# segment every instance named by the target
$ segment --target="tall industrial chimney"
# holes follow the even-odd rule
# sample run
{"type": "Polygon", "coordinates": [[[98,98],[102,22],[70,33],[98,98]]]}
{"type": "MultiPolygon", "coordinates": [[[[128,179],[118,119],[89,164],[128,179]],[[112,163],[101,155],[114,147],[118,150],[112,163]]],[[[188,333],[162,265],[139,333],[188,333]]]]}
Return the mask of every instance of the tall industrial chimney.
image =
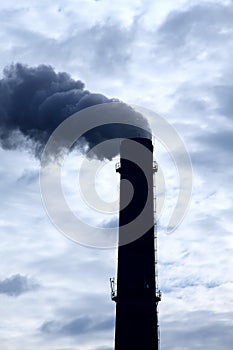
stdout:
{"type": "Polygon", "coordinates": [[[160,300],[160,293],[157,292],[155,267],[156,263],[156,250],[154,227],[154,215],[153,172],[156,171],[153,160],[153,146],[150,139],[142,138],[124,139],[121,144],[120,154],[121,160],[115,171],[120,173],[121,178],[120,185],[120,205],[119,228],[118,259],[117,290],[114,289],[114,280],[111,278],[112,294],[112,298],[116,303],[115,344],[115,350],[158,350],[159,346],[157,310],[157,305],[160,300]]]}

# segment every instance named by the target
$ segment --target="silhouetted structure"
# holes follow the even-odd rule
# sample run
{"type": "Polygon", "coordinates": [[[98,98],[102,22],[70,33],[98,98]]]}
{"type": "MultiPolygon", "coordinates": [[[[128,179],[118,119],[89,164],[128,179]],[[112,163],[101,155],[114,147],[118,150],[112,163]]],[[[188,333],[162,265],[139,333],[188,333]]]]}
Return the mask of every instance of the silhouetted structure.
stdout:
{"type": "Polygon", "coordinates": [[[121,174],[120,189],[120,206],[119,229],[118,264],[117,290],[115,291],[113,278],[111,280],[112,294],[112,298],[116,303],[115,348],[115,350],[157,350],[159,346],[157,311],[157,305],[160,300],[160,293],[157,293],[155,267],[156,259],[154,229],[154,206],[153,183],[153,173],[155,170],[153,159],[153,146],[150,139],[140,138],[122,140],[120,153],[121,159],[115,170],[121,174]]]}

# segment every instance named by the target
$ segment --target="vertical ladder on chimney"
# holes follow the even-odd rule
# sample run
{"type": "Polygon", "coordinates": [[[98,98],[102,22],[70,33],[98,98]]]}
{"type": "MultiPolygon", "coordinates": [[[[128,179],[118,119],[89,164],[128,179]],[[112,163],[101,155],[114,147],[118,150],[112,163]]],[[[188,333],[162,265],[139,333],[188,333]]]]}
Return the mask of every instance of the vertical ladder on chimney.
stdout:
{"type": "Polygon", "coordinates": [[[155,259],[155,284],[156,288],[155,292],[156,304],[157,322],[158,336],[158,346],[160,349],[160,332],[158,318],[158,312],[157,305],[158,307],[158,302],[161,301],[161,292],[158,287],[158,269],[157,250],[157,221],[156,202],[156,178],[155,174],[157,173],[158,169],[158,165],[156,161],[153,161],[153,172],[154,176],[153,181],[153,186],[154,214],[154,239],[155,259]]]}

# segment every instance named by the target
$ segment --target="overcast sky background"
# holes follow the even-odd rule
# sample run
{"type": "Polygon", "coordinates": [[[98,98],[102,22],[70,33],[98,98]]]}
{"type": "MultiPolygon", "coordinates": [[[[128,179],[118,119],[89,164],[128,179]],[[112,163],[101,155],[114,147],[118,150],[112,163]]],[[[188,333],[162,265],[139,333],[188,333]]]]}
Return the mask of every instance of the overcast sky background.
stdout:
{"type": "MultiPolygon", "coordinates": [[[[89,0],[45,1],[10,0],[0,4],[0,46],[1,54],[0,71],[9,64],[19,62],[32,66],[42,64],[51,65],[55,70],[68,72],[73,78],[82,80],[88,90],[113,97],[151,109],[164,116],[168,122],[176,128],[186,145],[193,163],[193,194],[189,211],[180,227],[173,234],[167,235],[162,229],[159,233],[159,285],[163,295],[159,310],[159,317],[161,336],[161,350],[202,349],[209,350],[232,349],[233,337],[233,287],[232,268],[233,264],[232,209],[232,172],[233,55],[233,1],[178,0],[172,1],[89,0]]],[[[108,350],[113,349],[115,306],[110,299],[109,278],[116,274],[116,250],[91,249],[74,243],[58,232],[47,216],[41,200],[39,184],[39,161],[26,149],[6,150],[0,149],[1,199],[0,227],[1,234],[0,309],[1,316],[0,335],[1,349],[8,350],[108,350]]],[[[83,217],[90,222],[96,220],[96,214],[75,201],[76,191],[72,184],[76,177],[76,167],[82,157],[76,153],[68,162],[63,181],[74,207],[80,205],[83,217]]],[[[117,178],[112,161],[98,177],[100,191],[106,199],[117,198],[117,178]],[[111,181],[115,184],[112,190],[111,181]]],[[[170,167],[164,168],[169,163],[164,152],[158,150],[157,159],[167,177],[168,197],[175,193],[175,182],[170,167]]]]}

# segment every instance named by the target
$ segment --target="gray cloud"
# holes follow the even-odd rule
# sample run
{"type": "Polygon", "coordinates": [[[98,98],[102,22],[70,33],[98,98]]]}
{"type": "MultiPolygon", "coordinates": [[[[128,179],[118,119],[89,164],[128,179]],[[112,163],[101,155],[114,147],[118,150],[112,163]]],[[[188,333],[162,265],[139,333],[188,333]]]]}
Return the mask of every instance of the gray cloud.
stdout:
{"type": "Polygon", "coordinates": [[[18,185],[26,184],[27,185],[31,185],[38,181],[38,171],[24,171],[22,175],[19,177],[17,181],[18,185]]]}
{"type": "Polygon", "coordinates": [[[194,54],[196,50],[203,48],[203,45],[207,45],[207,49],[217,42],[222,43],[231,39],[230,38],[226,30],[232,27],[232,18],[233,10],[231,5],[226,5],[218,3],[205,3],[192,6],[187,9],[180,10],[176,10],[170,13],[167,18],[161,26],[158,32],[161,37],[161,42],[168,48],[173,49],[177,49],[190,54],[194,54]]]}
{"type": "MultiPolygon", "coordinates": [[[[232,97],[233,99],[233,89],[232,85],[222,85],[214,84],[215,86],[210,82],[203,84],[193,85],[190,83],[181,84],[173,95],[175,102],[170,115],[179,121],[174,124],[183,134],[189,147],[189,152],[194,166],[199,166],[209,168],[214,168],[214,172],[221,172],[222,168],[230,170],[230,164],[228,158],[232,152],[233,146],[233,126],[232,122],[233,110],[232,97]],[[183,117],[181,121],[181,116],[183,117]]],[[[227,175],[222,173],[222,176],[227,175]]]]}
{"type": "Polygon", "coordinates": [[[221,183],[225,183],[224,187],[228,187],[227,186],[232,175],[232,168],[231,163],[229,160],[229,156],[231,156],[233,148],[233,129],[228,126],[223,118],[217,115],[215,118],[216,122],[218,119],[219,126],[214,125],[212,131],[210,126],[209,130],[200,130],[195,133],[190,137],[190,141],[194,145],[190,149],[189,153],[194,167],[198,167],[203,170],[204,169],[212,172],[211,175],[213,182],[218,183],[221,175],[221,183]],[[223,126],[220,126],[221,122],[223,126]]]}
{"type": "Polygon", "coordinates": [[[161,330],[163,328],[161,350],[165,349],[169,350],[188,349],[192,350],[197,349],[211,349],[215,350],[224,349],[230,349],[233,340],[232,333],[232,323],[230,318],[233,314],[220,314],[208,311],[195,311],[184,314],[178,319],[171,321],[162,320],[161,325],[161,330]]]}
{"type": "Polygon", "coordinates": [[[215,96],[217,100],[218,104],[217,110],[219,113],[224,115],[232,120],[233,120],[233,85],[218,85],[213,88],[213,89],[215,96]]]}
{"type": "Polygon", "coordinates": [[[35,282],[35,281],[28,277],[17,274],[5,279],[5,280],[0,281],[0,294],[7,294],[5,295],[16,297],[27,292],[35,290],[39,287],[39,284],[35,282]]]}
{"type": "Polygon", "coordinates": [[[131,56],[131,45],[134,38],[135,33],[132,27],[128,28],[122,28],[118,25],[114,25],[110,23],[106,23],[103,25],[97,25],[92,28],[81,35],[79,35],[83,33],[79,33],[75,40],[80,43],[80,38],[85,37],[85,44],[83,41],[83,47],[88,41],[88,45],[91,53],[89,60],[90,65],[91,69],[96,70],[96,67],[98,67],[97,73],[100,74],[104,72],[106,74],[118,72],[122,69],[122,66],[126,67],[130,60],[131,56]]]}
{"type": "MultiPolygon", "coordinates": [[[[219,150],[220,151],[227,151],[231,153],[232,153],[233,147],[233,131],[231,130],[222,130],[222,131],[214,133],[210,133],[206,135],[205,139],[204,139],[206,143],[207,144],[211,147],[214,147],[215,151],[216,152],[219,150]]],[[[217,152],[216,154],[215,152],[215,157],[217,154],[217,152]]]]}
{"type": "Polygon", "coordinates": [[[97,322],[89,316],[81,316],[66,323],[61,323],[63,322],[53,320],[44,322],[40,328],[40,332],[53,336],[60,336],[64,337],[68,336],[71,337],[75,337],[82,334],[97,332],[101,332],[110,330],[114,328],[114,318],[111,316],[97,322]]]}
{"type": "MultiPolygon", "coordinates": [[[[182,113],[186,120],[193,121],[201,121],[203,120],[208,121],[215,116],[215,122],[209,130],[211,131],[215,129],[218,124],[223,128],[224,126],[223,122],[223,117],[230,119],[224,121],[227,122],[232,121],[233,117],[233,85],[229,84],[219,84],[215,82],[210,81],[203,84],[193,85],[191,82],[182,84],[179,87],[172,96],[174,98],[175,102],[173,109],[173,113],[177,114],[182,113]]],[[[192,123],[192,127],[197,127],[198,125],[193,125],[192,123]]]]}

